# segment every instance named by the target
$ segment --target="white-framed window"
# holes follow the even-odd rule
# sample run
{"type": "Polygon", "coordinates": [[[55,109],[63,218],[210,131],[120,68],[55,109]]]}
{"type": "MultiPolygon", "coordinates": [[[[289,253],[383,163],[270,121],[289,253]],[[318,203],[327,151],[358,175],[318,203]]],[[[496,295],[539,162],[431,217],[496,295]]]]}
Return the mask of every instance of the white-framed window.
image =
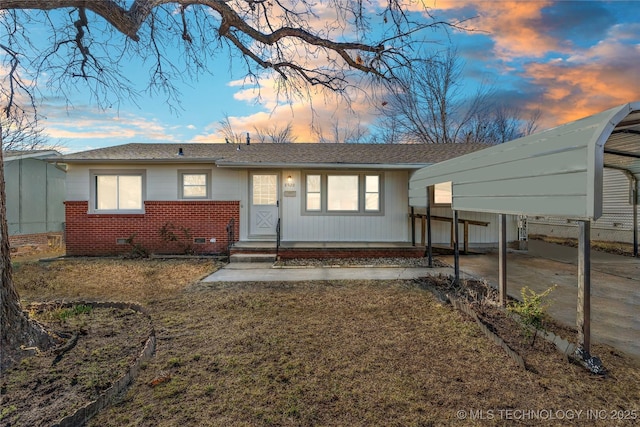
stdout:
{"type": "Polygon", "coordinates": [[[370,212],[376,212],[380,211],[380,175],[365,175],[365,211],[370,212]]]}
{"type": "Polygon", "coordinates": [[[382,213],[382,174],[365,172],[342,173],[336,172],[309,172],[304,175],[304,198],[303,213],[312,215],[317,214],[341,215],[358,214],[374,215],[382,213]]]}
{"type": "Polygon", "coordinates": [[[327,190],[327,212],[337,211],[356,212],[359,210],[359,175],[327,175],[327,182],[326,186],[327,190]]]}
{"type": "Polygon", "coordinates": [[[438,183],[433,186],[433,193],[432,197],[434,205],[445,206],[450,206],[452,202],[452,184],[449,180],[449,182],[438,183]]]}
{"type": "Polygon", "coordinates": [[[91,177],[90,196],[90,211],[98,213],[140,213],[144,211],[145,179],[145,172],[140,170],[92,170],[90,173],[91,177]]]}
{"type": "Polygon", "coordinates": [[[255,206],[276,206],[278,202],[278,191],[277,186],[278,180],[276,174],[252,174],[252,204],[255,206]]]}
{"type": "Polygon", "coordinates": [[[306,177],[306,211],[312,211],[317,212],[321,211],[321,175],[317,174],[307,174],[306,177]]]}
{"type": "Polygon", "coordinates": [[[211,175],[209,170],[178,170],[179,184],[179,197],[182,199],[209,199],[211,193],[210,189],[211,175]]]}

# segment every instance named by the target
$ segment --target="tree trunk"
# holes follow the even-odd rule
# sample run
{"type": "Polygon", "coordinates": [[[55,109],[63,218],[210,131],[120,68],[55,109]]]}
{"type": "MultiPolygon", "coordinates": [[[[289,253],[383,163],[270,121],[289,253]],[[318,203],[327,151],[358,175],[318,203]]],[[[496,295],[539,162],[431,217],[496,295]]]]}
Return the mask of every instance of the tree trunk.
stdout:
{"type": "MultiPolygon", "coordinates": [[[[18,294],[13,283],[9,240],[6,213],[6,202],[3,155],[0,149],[0,281],[0,373],[23,357],[31,353],[24,348],[31,348],[46,349],[54,343],[53,339],[40,324],[29,318],[26,313],[22,311],[18,294]]],[[[0,147],[3,140],[0,135],[0,147]]]]}

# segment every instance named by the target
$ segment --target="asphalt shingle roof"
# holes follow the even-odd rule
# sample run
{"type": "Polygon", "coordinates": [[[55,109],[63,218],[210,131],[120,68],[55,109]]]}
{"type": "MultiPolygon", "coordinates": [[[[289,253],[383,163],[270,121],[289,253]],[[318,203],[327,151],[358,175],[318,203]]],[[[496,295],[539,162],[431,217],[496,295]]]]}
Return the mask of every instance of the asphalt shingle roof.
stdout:
{"type": "Polygon", "coordinates": [[[361,165],[423,165],[436,163],[489,147],[481,144],[374,144],[302,143],[277,144],[255,143],[250,145],[232,144],[163,144],[134,143],[80,152],[63,156],[59,161],[68,163],[119,162],[125,163],[142,162],[214,162],[220,166],[295,165],[315,164],[320,165],[342,164],[361,165]],[[182,155],[177,154],[182,148],[182,155]]]}

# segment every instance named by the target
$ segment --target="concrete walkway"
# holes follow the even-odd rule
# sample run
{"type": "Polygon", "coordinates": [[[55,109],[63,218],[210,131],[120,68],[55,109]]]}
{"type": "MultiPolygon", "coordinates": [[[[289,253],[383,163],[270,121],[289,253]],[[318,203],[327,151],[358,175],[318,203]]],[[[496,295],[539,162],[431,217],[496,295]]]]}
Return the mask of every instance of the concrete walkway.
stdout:
{"type": "MultiPolygon", "coordinates": [[[[591,309],[592,342],[609,344],[623,352],[640,357],[640,259],[592,251],[591,286],[592,290],[591,309]]],[[[555,284],[557,288],[552,292],[549,313],[558,321],[575,329],[577,300],[577,249],[538,241],[529,241],[529,251],[509,251],[507,258],[507,272],[508,292],[512,297],[520,298],[520,292],[524,285],[539,293],[555,284]]],[[[381,280],[409,279],[440,274],[453,275],[453,268],[417,268],[395,267],[377,268],[369,267],[327,268],[272,268],[271,263],[231,263],[203,280],[209,282],[275,281],[381,280]]],[[[461,269],[462,277],[486,279],[496,287],[498,280],[498,260],[497,253],[461,256],[461,269]]],[[[441,260],[453,265],[453,256],[443,256],[441,260]]]]}
{"type": "Polygon", "coordinates": [[[418,268],[396,267],[353,267],[335,268],[331,267],[309,268],[274,268],[271,263],[231,263],[202,280],[208,282],[283,281],[320,281],[343,280],[393,280],[410,279],[432,275],[444,274],[449,275],[453,272],[453,268],[418,268]]]}

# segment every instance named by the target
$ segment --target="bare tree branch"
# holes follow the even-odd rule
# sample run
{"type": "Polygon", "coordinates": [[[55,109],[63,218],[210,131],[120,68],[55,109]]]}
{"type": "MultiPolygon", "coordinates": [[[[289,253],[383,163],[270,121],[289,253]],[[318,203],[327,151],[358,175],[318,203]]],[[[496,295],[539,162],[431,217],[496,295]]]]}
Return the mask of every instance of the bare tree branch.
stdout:
{"type": "Polygon", "coordinates": [[[256,138],[259,143],[291,143],[295,142],[297,138],[293,134],[293,127],[291,121],[286,126],[282,127],[277,125],[277,124],[271,127],[264,127],[262,128],[254,127],[256,134],[256,138]]]}
{"type": "MultiPolygon", "coordinates": [[[[161,38],[169,44],[175,41],[165,35],[161,37],[156,29],[157,21],[153,15],[165,13],[167,21],[174,21],[173,15],[179,16],[179,22],[163,28],[164,32],[172,32],[185,43],[185,50],[191,49],[190,45],[198,45],[201,54],[210,51],[214,33],[220,39],[226,39],[247,58],[263,69],[271,69],[283,79],[299,78],[311,85],[318,85],[339,91],[347,85],[346,70],[354,70],[378,77],[390,77],[396,68],[409,62],[405,48],[414,32],[428,28],[459,25],[437,21],[410,22],[400,2],[389,0],[383,13],[384,29],[380,41],[370,43],[359,40],[347,41],[326,37],[330,32],[317,30],[311,22],[315,17],[312,3],[304,1],[289,6],[281,2],[246,0],[136,0],[131,3],[113,0],[90,1],[82,0],[2,0],[0,10],[36,10],[43,11],[68,10],[77,11],[77,18],[68,23],[73,29],[72,37],[61,39],[43,60],[51,68],[50,58],[63,46],[73,42],[75,48],[70,52],[79,60],[69,59],[69,66],[64,71],[88,80],[92,76],[105,86],[115,84],[117,79],[108,77],[108,71],[117,69],[109,60],[96,54],[99,43],[88,38],[92,27],[96,27],[100,34],[113,29],[135,42],[146,43],[154,54],[157,64],[164,63],[158,45],[161,38]],[[308,56],[295,53],[297,47],[330,58],[331,67],[308,66],[308,56]],[[100,26],[94,16],[102,19],[106,26],[100,26]],[[199,31],[202,36],[200,41],[195,33],[199,31]]],[[[333,0],[337,17],[347,22],[347,14],[354,17],[356,38],[364,40],[371,18],[361,0],[333,0]]],[[[157,87],[166,88],[169,77],[163,78],[162,68],[157,66],[153,77],[161,79],[157,87]]],[[[202,71],[203,63],[194,55],[187,56],[202,71]]],[[[343,21],[330,30],[347,26],[343,21]]],[[[336,31],[337,38],[344,38],[336,31]]]]}
{"type": "Polygon", "coordinates": [[[413,66],[396,74],[394,78],[386,83],[387,97],[378,108],[381,113],[406,142],[421,143],[451,143],[468,142],[496,144],[508,141],[535,129],[535,122],[540,116],[532,116],[527,124],[523,118],[523,114],[519,109],[495,104],[495,87],[481,83],[471,95],[463,89],[463,67],[455,49],[450,48],[443,53],[434,55],[430,58],[414,62],[413,66]]]}
{"type": "Polygon", "coordinates": [[[231,123],[229,115],[226,112],[223,119],[218,122],[219,126],[217,127],[217,131],[221,133],[224,137],[226,143],[240,144],[243,143],[243,137],[242,133],[235,132],[235,131],[231,123]]]}

